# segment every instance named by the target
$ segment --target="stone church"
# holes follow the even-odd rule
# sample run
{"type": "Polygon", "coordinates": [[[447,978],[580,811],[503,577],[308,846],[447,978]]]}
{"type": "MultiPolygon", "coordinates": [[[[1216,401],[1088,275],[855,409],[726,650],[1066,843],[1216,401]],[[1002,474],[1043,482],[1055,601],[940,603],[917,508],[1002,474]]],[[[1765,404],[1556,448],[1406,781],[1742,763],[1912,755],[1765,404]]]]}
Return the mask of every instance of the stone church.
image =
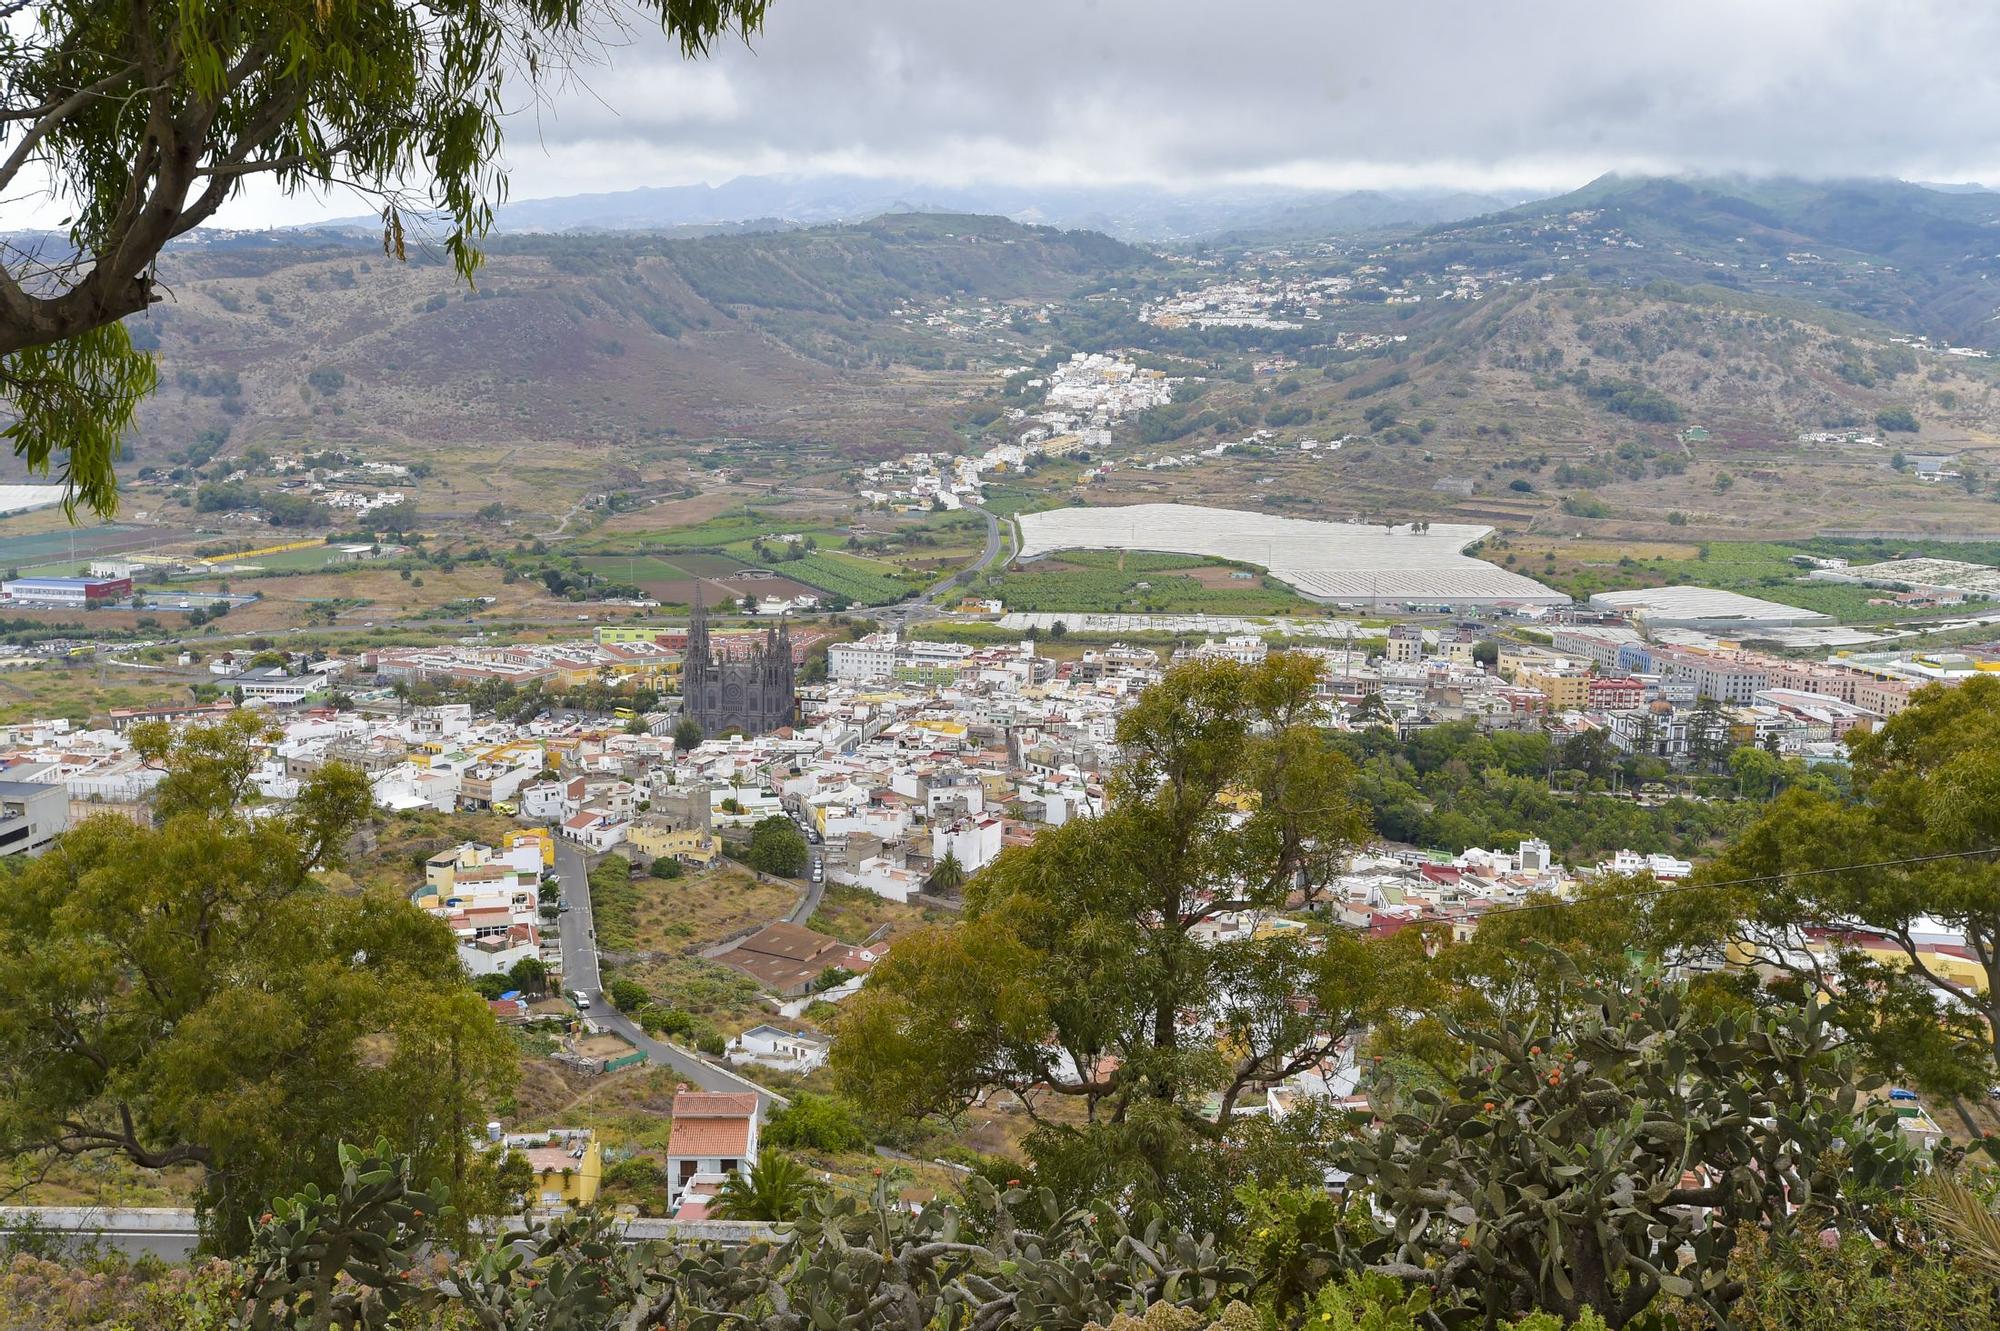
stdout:
{"type": "Polygon", "coordinates": [[[740,731],[749,736],[766,733],[793,724],[796,711],[796,670],[788,625],[782,620],[746,653],[717,655],[710,640],[705,603],[698,583],[682,673],[683,712],[709,737],[740,731]]]}

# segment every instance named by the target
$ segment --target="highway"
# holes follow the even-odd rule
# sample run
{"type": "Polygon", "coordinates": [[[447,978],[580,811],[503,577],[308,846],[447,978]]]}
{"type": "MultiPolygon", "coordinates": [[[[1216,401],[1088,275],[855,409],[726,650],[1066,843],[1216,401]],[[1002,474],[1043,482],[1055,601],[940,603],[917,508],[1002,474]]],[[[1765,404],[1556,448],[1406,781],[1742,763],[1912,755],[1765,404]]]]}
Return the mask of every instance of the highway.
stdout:
{"type": "Polygon", "coordinates": [[[601,1027],[614,1032],[648,1055],[651,1065],[670,1068],[692,1086],[709,1091],[756,1094],[764,1111],[790,1102],[691,1050],[651,1037],[623,1013],[617,1011],[603,993],[585,855],[565,842],[557,841],[556,867],[567,909],[559,917],[559,938],[564,967],[564,988],[572,994],[580,992],[591,1001],[588,1017],[601,1027]]]}

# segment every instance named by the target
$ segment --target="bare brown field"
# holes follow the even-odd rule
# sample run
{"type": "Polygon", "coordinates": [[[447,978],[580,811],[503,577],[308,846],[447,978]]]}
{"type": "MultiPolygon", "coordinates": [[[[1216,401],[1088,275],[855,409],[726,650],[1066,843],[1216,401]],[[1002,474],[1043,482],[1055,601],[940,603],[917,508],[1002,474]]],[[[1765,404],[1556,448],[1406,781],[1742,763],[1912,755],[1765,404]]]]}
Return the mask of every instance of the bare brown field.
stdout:
{"type": "Polygon", "coordinates": [[[749,499],[761,497],[762,491],[743,485],[727,485],[684,499],[666,500],[607,519],[597,530],[605,534],[673,530],[697,525],[743,504],[749,499]]]}
{"type": "Polygon", "coordinates": [[[637,947],[641,951],[676,952],[722,941],[736,931],[766,923],[783,915],[797,900],[798,893],[789,887],[763,882],[740,870],[725,869],[668,880],[646,877],[633,880],[638,899],[634,912],[637,947]]]}

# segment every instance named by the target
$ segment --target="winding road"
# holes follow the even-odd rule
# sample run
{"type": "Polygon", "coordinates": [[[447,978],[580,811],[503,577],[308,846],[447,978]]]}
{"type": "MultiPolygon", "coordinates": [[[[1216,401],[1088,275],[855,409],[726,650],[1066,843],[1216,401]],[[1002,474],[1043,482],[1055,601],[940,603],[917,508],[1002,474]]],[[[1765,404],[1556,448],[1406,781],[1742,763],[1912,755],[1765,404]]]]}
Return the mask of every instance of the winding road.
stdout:
{"type": "MultiPolygon", "coordinates": [[[[974,561],[938,582],[916,597],[876,611],[877,617],[886,623],[900,627],[932,615],[941,596],[969,585],[975,577],[993,565],[1000,555],[1003,547],[1003,524],[991,511],[968,505],[968,510],[979,512],[986,522],[987,534],[982,552],[974,561]]],[[[1004,545],[1013,545],[1012,526],[1010,521],[1005,527],[1004,545]]]]}
{"type": "Polygon", "coordinates": [[[559,840],[556,851],[556,868],[567,910],[559,916],[559,935],[566,990],[584,995],[590,1002],[589,1019],[622,1037],[647,1055],[652,1065],[671,1068],[691,1085],[706,1091],[757,1094],[764,1113],[790,1102],[729,1069],[679,1045],[655,1039],[613,1006],[603,992],[585,855],[559,840]]]}

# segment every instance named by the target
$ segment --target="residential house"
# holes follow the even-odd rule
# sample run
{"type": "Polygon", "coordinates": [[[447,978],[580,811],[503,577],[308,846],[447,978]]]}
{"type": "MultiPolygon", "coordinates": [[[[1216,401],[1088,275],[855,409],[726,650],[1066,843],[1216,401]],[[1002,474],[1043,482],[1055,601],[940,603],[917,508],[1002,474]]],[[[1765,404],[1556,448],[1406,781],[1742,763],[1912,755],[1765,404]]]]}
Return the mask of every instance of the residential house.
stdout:
{"type": "Polygon", "coordinates": [[[1001,821],[996,817],[962,817],[933,825],[931,839],[932,862],[942,862],[948,855],[954,857],[965,872],[972,873],[991,863],[1001,850],[1003,830],[1001,821]]]}
{"type": "Polygon", "coordinates": [[[706,867],[710,865],[722,854],[721,839],[714,834],[699,828],[679,827],[664,819],[644,819],[628,830],[626,840],[632,847],[650,858],[672,858],[706,867]]]}
{"type": "Polygon", "coordinates": [[[584,811],[564,819],[560,825],[560,833],[565,839],[575,842],[593,853],[603,853],[625,840],[631,825],[607,813],[584,811]]]}
{"type": "Polygon", "coordinates": [[[729,1042],[725,1056],[733,1063],[746,1063],[805,1075],[825,1065],[831,1043],[825,1036],[788,1031],[778,1027],[760,1024],[741,1033],[729,1042]]]}
{"type": "Polygon", "coordinates": [[[535,1178],[528,1197],[535,1210],[550,1211],[587,1207],[596,1201],[602,1178],[602,1149],[592,1129],[585,1128],[556,1128],[543,1132],[509,1135],[501,1139],[501,1146],[525,1157],[535,1178]]]}
{"type": "Polygon", "coordinates": [[[667,1153],[669,1207],[678,1203],[684,1189],[699,1174],[747,1173],[757,1154],[760,1124],[759,1097],[753,1093],[681,1092],[674,1096],[667,1153]]]}

